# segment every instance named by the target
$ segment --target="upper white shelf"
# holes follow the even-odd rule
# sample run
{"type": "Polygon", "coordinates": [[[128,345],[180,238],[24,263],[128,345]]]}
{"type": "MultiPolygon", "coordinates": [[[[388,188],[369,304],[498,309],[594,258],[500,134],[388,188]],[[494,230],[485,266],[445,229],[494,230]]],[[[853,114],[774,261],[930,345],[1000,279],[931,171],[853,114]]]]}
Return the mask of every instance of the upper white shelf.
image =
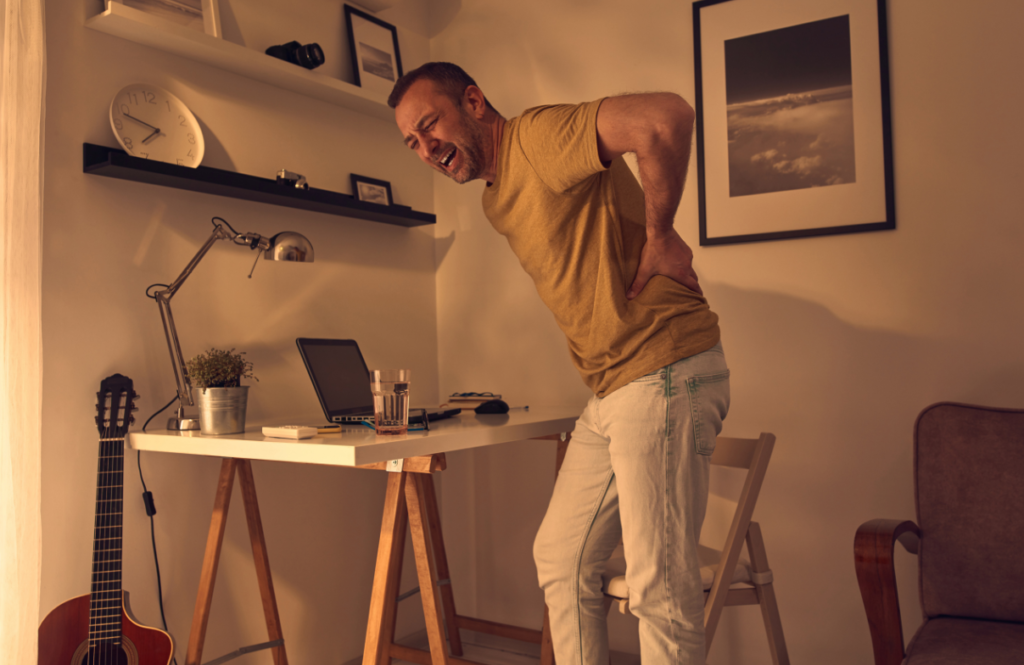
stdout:
{"type": "Polygon", "coordinates": [[[388,107],[384,96],[275,58],[254,50],[164,20],[120,3],[108,3],[108,8],[103,12],[86,20],[86,27],[229,71],[353,110],[363,114],[388,120],[393,119],[393,111],[388,107]]]}

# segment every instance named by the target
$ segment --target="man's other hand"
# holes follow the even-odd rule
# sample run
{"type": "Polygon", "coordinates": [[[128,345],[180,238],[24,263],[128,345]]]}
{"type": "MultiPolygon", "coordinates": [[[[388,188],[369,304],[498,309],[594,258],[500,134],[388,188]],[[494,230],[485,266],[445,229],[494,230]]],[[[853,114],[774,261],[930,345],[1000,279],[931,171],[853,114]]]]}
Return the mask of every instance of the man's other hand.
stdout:
{"type": "Polygon", "coordinates": [[[650,233],[642,251],[637,274],[626,295],[627,299],[632,299],[642,291],[652,276],[657,275],[666,276],[698,294],[704,295],[692,266],[693,252],[673,228],[668,231],[654,236],[650,233]]]}

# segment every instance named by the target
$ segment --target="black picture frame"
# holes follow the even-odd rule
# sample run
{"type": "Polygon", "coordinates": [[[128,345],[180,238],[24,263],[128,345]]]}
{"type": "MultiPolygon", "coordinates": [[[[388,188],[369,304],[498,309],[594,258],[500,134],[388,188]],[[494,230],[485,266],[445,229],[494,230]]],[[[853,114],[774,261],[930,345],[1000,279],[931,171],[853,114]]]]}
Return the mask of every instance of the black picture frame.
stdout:
{"type": "Polygon", "coordinates": [[[896,229],[885,0],[700,0],[693,5],[696,131],[700,237],[701,246],[732,244],[896,229]]]}
{"type": "Polygon", "coordinates": [[[344,13],[351,57],[354,84],[361,87],[388,93],[403,73],[397,30],[395,26],[345,3],[344,13]]]}
{"type": "Polygon", "coordinates": [[[351,175],[351,183],[353,195],[358,201],[373,203],[380,205],[390,206],[393,205],[393,200],[391,186],[389,182],[352,173],[351,175]]]}

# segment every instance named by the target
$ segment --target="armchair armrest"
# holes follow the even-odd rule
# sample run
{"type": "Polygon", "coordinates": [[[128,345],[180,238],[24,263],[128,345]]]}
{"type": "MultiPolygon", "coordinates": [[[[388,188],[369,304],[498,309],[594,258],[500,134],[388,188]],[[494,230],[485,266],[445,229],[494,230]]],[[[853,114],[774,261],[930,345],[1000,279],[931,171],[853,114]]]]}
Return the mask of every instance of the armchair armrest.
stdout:
{"type": "Polygon", "coordinates": [[[917,554],[921,531],[914,522],[888,519],[875,519],[864,523],[858,529],[855,536],[854,549],[856,572],[871,634],[876,665],[900,665],[905,657],[901,620],[893,561],[894,548],[898,539],[910,553],[917,554]]]}

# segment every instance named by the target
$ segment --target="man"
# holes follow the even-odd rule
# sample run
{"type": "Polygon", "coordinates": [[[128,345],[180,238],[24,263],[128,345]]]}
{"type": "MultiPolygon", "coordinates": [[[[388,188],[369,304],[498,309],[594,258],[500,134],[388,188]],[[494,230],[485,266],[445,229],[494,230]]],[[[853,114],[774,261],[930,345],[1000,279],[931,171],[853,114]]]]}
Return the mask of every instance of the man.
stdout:
{"type": "Polygon", "coordinates": [[[406,143],[425,163],[459,183],[484,179],[483,208],[492,225],[506,238],[567,337],[572,360],[594,394],[577,423],[534,549],[540,585],[545,590],[557,665],[607,664],[607,635],[600,574],[620,539],[624,545],[631,610],[640,620],[641,659],[646,663],[704,663],[703,598],[696,547],[706,507],[709,459],[729,405],[729,374],[720,344],[717,316],[710,311],[692,267],[692,252],[672,226],[682,193],[692,138],[693,109],[675,94],[657,93],[611,97],[586,104],[539,107],[505,121],[463,69],[448,63],[429,63],[398,80],[389,100],[406,143]],[[636,153],[643,190],[621,157],[628,152],[636,153]]]}

